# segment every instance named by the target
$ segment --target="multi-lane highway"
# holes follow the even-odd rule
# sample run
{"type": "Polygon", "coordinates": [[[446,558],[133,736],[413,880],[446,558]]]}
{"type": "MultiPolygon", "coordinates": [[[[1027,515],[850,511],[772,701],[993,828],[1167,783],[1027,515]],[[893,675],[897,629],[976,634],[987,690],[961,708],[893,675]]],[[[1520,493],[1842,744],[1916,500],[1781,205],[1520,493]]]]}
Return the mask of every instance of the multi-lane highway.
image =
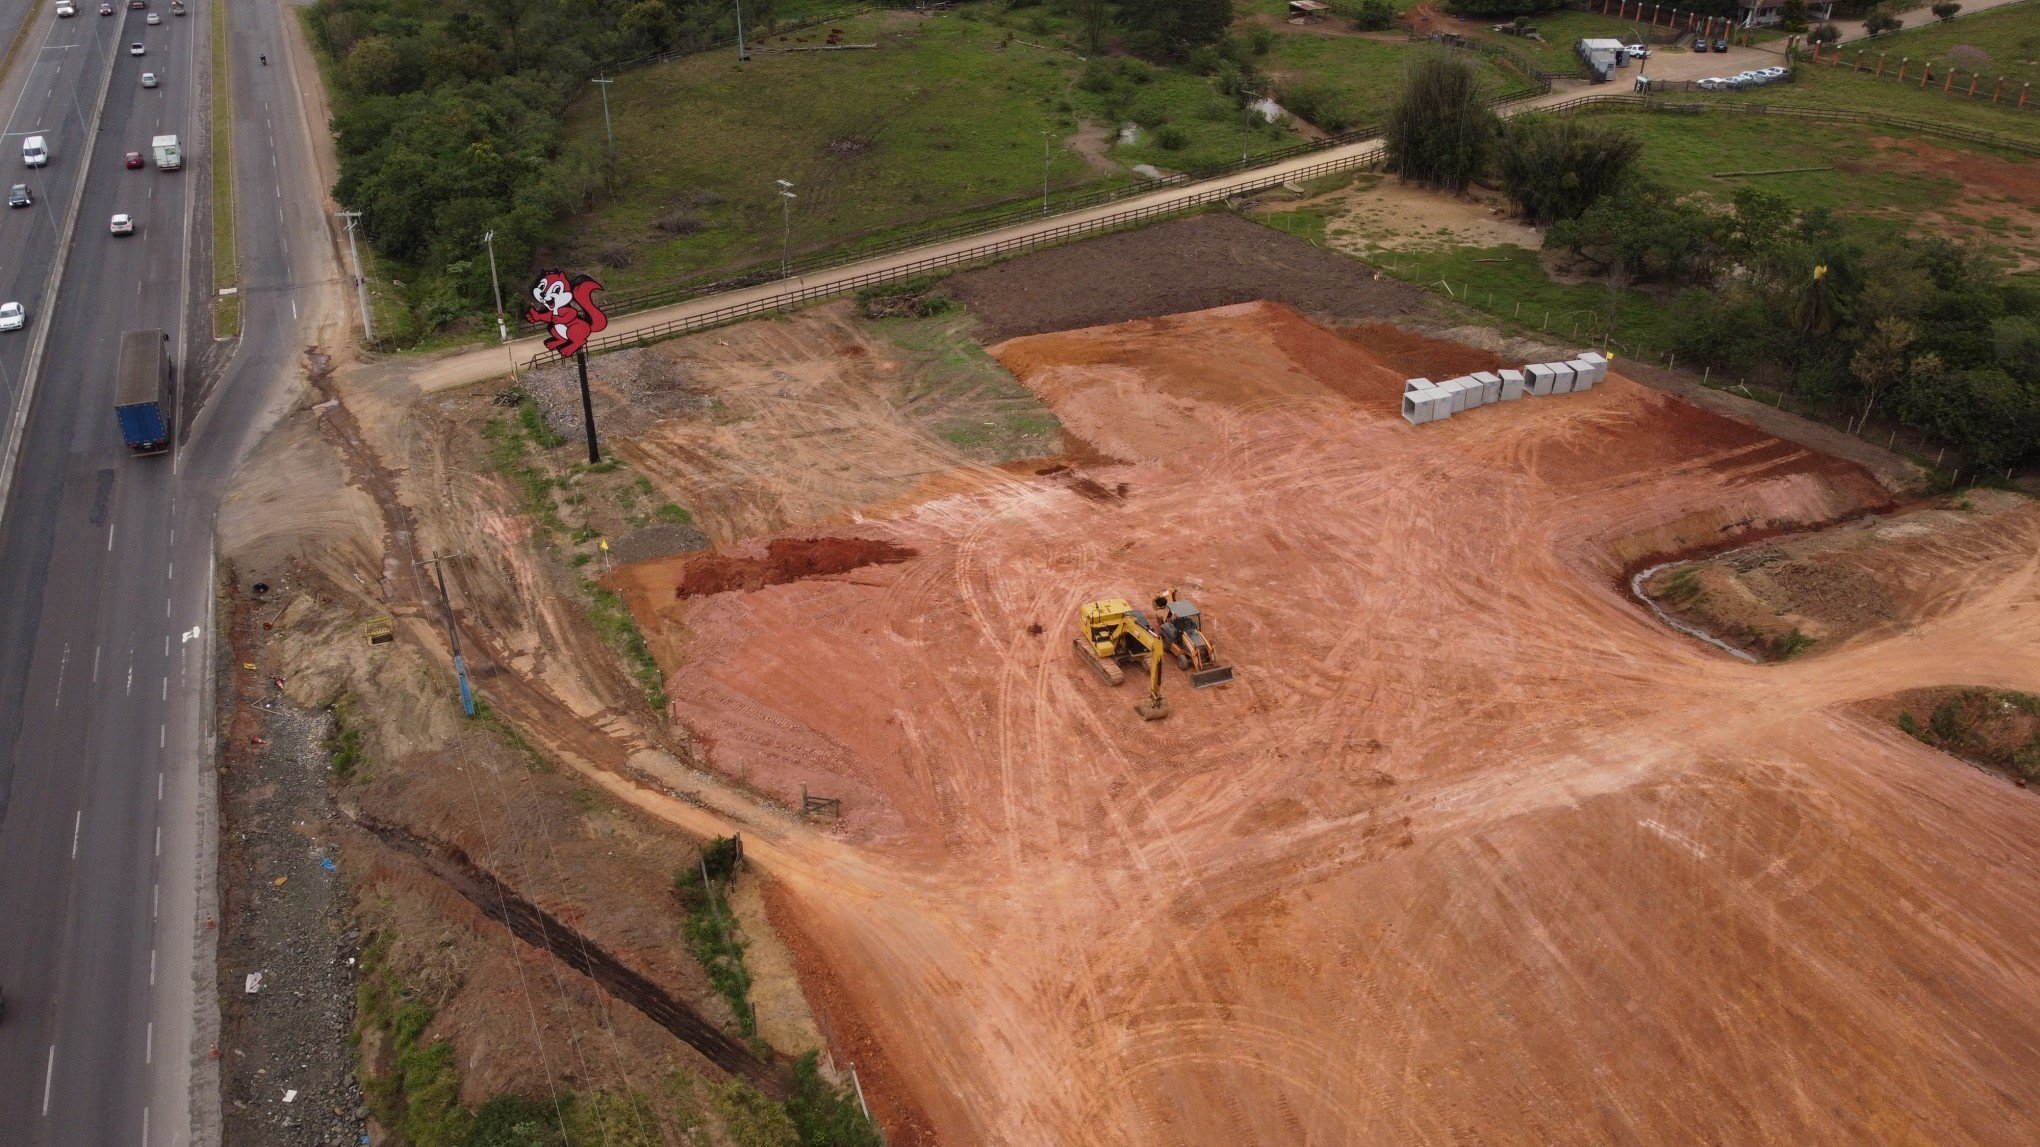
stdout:
{"type": "Polygon", "coordinates": [[[210,344],[208,222],[198,210],[211,169],[205,134],[209,0],[193,0],[180,18],[159,1],[160,26],[126,5],[101,18],[96,0],[62,21],[44,9],[0,99],[15,93],[0,164],[39,193],[35,206],[0,215],[0,296],[30,303],[30,328],[0,335],[0,411],[26,414],[0,524],[0,975],[8,1010],[0,1025],[0,1144],[191,1143],[205,1091],[195,1017],[211,1006],[211,982],[193,982],[207,940],[200,922],[209,722],[202,711],[211,659],[212,525],[224,482],[288,389],[308,297],[333,275],[314,168],[284,54],[279,12],[262,0],[237,3],[232,38],[236,154],[237,213],[245,305],[242,343],[170,456],[128,458],[110,411],[120,332],[154,326],[170,332],[180,387],[196,392],[195,364],[210,344]],[[188,153],[183,171],[128,170],[122,159],[158,134],[180,135],[188,153]],[[19,168],[19,138],[32,128],[50,138],[55,158],[44,170],[19,168]],[[137,219],[134,236],[111,236],[107,220],[117,211],[137,219]],[[159,87],[142,88],[143,71],[158,73],[159,87]]]}

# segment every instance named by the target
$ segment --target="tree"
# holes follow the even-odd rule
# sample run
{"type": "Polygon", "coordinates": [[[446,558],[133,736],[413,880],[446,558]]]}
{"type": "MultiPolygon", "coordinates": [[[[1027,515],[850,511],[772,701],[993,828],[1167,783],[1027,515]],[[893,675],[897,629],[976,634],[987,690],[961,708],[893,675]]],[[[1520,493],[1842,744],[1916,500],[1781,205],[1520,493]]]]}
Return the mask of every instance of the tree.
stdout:
{"type": "Polygon", "coordinates": [[[1943,2],[1933,4],[1930,9],[1931,13],[1941,22],[1949,22],[1961,11],[1962,5],[1952,0],[1943,0],[1943,2]]]}
{"type": "Polygon", "coordinates": [[[1498,151],[1497,169],[1502,190],[1518,213],[1534,227],[1579,216],[1597,199],[1617,187],[1630,169],[1642,146],[1636,137],[1624,131],[1591,125],[1581,120],[1532,114],[1515,118],[1503,130],[1498,151]]]}
{"type": "Polygon", "coordinates": [[[1477,74],[1467,61],[1443,55],[1429,55],[1419,60],[1410,72],[1402,93],[1389,115],[1386,136],[1387,167],[1405,180],[1431,185],[1458,194],[1487,169],[1499,127],[1497,117],[1479,99],[1477,74]]]}
{"type": "Polygon", "coordinates": [[[1119,17],[1130,31],[1157,37],[1173,51],[1179,54],[1192,47],[1215,44],[1224,36],[1234,19],[1233,0],[1119,0],[1119,17]]]}
{"type": "Polygon", "coordinates": [[[1364,31],[1383,31],[1393,26],[1397,15],[1397,10],[1391,0],[1361,0],[1357,5],[1344,10],[1350,17],[1358,28],[1364,31]]]}
{"type": "Polygon", "coordinates": [[[1544,247],[1565,250],[1603,265],[1615,286],[1644,281],[1678,284],[1709,282],[1719,257],[1727,222],[1722,217],[1695,211],[1657,182],[1632,175],[1613,193],[1598,197],[1578,218],[1554,222],[1546,232],[1544,247]]]}
{"type": "Polygon", "coordinates": [[[642,0],[625,10],[617,25],[636,52],[646,55],[662,53],[671,49],[679,37],[679,24],[671,9],[659,0],[642,0]]]}
{"type": "Polygon", "coordinates": [[[1093,55],[1103,51],[1106,45],[1106,35],[1110,27],[1111,15],[1107,0],[1071,0],[1071,12],[1077,19],[1082,43],[1086,52],[1093,55]]]}
{"type": "Polygon", "coordinates": [[[1804,34],[1809,26],[1809,16],[1805,0],[1782,0],[1778,10],[1778,28],[1790,35],[1804,34]]]}
{"type": "Polygon", "coordinates": [[[394,47],[382,36],[369,36],[357,42],[347,58],[345,71],[348,85],[358,92],[373,94],[393,94],[398,90],[401,62],[394,47]]]}
{"type": "Polygon", "coordinates": [[[1894,32],[1903,26],[1903,20],[1883,7],[1872,11],[1862,22],[1867,34],[1873,36],[1894,32]]]}
{"type": "Polygon", "coordinates": [[[1827,47],[1838,43],[1841,37],[1841,29],[1835,24],[1831,22],[1823,22],[1811,30],[1808,35],[1809,42],[1827,47]]]}

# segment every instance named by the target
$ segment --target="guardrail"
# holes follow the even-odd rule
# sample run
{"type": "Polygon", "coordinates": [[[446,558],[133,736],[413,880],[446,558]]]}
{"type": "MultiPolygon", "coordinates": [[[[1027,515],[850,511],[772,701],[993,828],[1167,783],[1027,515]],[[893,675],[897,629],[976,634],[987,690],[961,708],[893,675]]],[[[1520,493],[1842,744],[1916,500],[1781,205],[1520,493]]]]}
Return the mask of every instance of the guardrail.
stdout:
{"type": "MultiPolygon", "coordinates": [[[[1093,219],[1074,222],[893,267],[811,285],[626,332],[598,336],[587,343],[589,352],[600,353],[657,341],[879,285],[912,279],[938,270],[985,261],[1142,224],[1287,183],[1372,166],[1384,157],[1384,148],[1376,147],[1253,182],[1197,190],[1175,199],[1093,219]]],[[[526,364],[532,370],[553,360],[549,355],[536,354],[526,364]]]]}

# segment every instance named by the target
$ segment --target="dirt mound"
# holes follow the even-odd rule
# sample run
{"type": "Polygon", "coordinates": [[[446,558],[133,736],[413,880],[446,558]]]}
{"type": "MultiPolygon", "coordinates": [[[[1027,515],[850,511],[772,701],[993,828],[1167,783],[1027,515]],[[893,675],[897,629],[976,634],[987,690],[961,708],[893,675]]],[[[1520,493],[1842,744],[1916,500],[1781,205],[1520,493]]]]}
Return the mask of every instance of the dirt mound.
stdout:
{"type": "Polygon", "coordinates": [[[1447,340],[1425,336],[1385,323],[1366,323],[1339,331],[1342,337],[1354,342],[1409,377],[1425,377],[1442,380],[1483,371],[1497,371],[1521,366],[1494,353],[1447,340]]]}
{"type": "Polygon", "coordinates": [[[685,598],[754,590],[804,579],[845,573],[869,565],[900,563],[917,556],[917,551],[885,541],[850,537],[822,537],[818,538],[781,538],[768,543],[764,557],[754,558],[717,554],[691,560],[681,570],[673,596],[685,598]]]}
{"type": "Polygon", "coordinates": [[[1889,722],[1918,741],[1976,765],[2006,774],[2022,788],[2040,779],[2040,696],[2015,691],[1953,686],[1911,690],[1863,704],[1861,710],[1874,718],[1889,722]]]}

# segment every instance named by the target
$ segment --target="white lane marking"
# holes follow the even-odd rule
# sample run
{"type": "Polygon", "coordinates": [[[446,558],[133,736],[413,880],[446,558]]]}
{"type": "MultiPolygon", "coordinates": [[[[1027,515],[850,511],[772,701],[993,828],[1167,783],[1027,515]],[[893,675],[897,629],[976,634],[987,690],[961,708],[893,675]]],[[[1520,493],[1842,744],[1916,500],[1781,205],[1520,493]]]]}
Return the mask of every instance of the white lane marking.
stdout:
{"type": "Polygon", "coordinates": [[[78,854],[82,825],[82,809],[77,811],[74,820],[74,835],[71,853],[71,857],[75,860],[78,854]]]}
{"type": "Polygon", "coordinates": [[[60,709],[64,684],[65,670],[68,660],[68,644],[66,643],[63,647],[53,705],[53,709],[60,709]]]}
{"type": "Polygon", "coordinates": [[[110,521],[109,526],[107,544],[107,551],[111,552],[113,547],[116,523],[110,521]]]}
{"type": "Polygon", "coordinates": [[[152,920],[156,919],[159,914],[160,883],[152,886],[152,920]]]}
{"type": "Polygon", "coordinates": [[[174,581],[174,559],[168,563],[168,572],[166,576],[166,580],[174,581]]]}
{"type": "Polygon", "coordinates": [[[159,724],[159,749],[164,748],[167,734],[167,724],[159,724]]]}
{"type": "Polygon", "coordinates": [[[150,955],[150,975],[149,984],[153,987],[156,981],[157,957],[157,950],[152,948],[150,955]]]}
{"type": "Polygon", "coordinates": [[[145,1036],[145,1064],[153,1064],[153,1020],[147,1024],[145,1036]]]}
{"type": "Polygon", "coordinates": [[[47,1060],[45,1085],[42,1103],[42,1116],[47,1117],[49,1111],[53,1079],[55,1048],[54,1043],[50,1047],[47,1060]]]}
{"type": "Polygon", "coordinates": [[[160,825],[155,829],[155,856],[160,858],[161,852],[161,837],[162,831],[160,825]]]}
{"type": "Polygon", "coordinates": [[[166,617],[171,616],[172,600],[166,596],[166,617]]]}
{"type": "Polygon", "coordinates": [[[143,1147],[148,1147],[149,1139],[149,1109],[146,1105],[142,1110],[142,1139],[143,1147]]]}
{"type": "Polygon", "coordinates": [[[171,650],[171,640],[170,636],[166,634],[164,640],[164,655],[167,659],[171,650]]]}
{"type": "Polygon", "coordinates": [[[166,675],[162,680],[161,701],[167,701],[167,691],[168,679],[166,675]]]}
{"type": "Polygon", "coordinates": [[[92,677],[92,681],[96,684],[99,668],[101,648],[96,645],[94,655],[92,677]]]}
{"type": "Polygon", "coordinates": [[[164,773],[159,770],[158,783],[157,799],[159,802],[163,799],[164,787],[164,773]]]}
{"type": "Polygon", "coordinates": [[[299,316],[298,307],[293,297],[290,301],[294,321],[298,319],[299,316]]]}

